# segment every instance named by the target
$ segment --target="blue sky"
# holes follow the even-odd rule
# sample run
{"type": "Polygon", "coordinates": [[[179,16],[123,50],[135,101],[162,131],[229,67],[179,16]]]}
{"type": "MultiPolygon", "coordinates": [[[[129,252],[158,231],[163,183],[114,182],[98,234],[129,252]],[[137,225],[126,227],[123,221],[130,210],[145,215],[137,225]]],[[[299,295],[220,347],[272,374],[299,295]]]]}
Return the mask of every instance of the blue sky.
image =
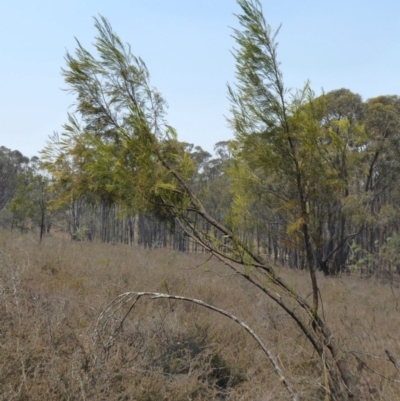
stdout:
{"type": "MultiPolygon", "coordinates": [[[[229,27],[238,26],[234,14],[240,10],[234,0],[32,0],[0,1],[0,95],[0,145],[19,150],[31,157],[45,146],[47,137],[55,131],[60,132],[73,98],[60,89],[66,87],[60,74],[66,50],[72,52],[75,48],[74,36],[89,49],[96,33],[93,24],[93,16],[100,14],[106,17],[123,41],[131,44],[133,52],[145,61],[150,72],[152,84],[162,93],[169,103],[168,122],[177,129],[180,140],[193,143],[211,151],[216,142],[233,138],[224,116],[229,116],[229,106],[226,96],[226,83],[234,83],[234,62],[230,51],[234,44],[229,27]]],[[[386,94],[400,94],[400,2],[396,0],[367,1],[355,0],[262,0],[264,14],[269,24],[274,28],[281,24],[278,53],[287,87],[299,88],[308,78],[317,94],[344,87],[362,95],[363,99],[386,94]]]]}

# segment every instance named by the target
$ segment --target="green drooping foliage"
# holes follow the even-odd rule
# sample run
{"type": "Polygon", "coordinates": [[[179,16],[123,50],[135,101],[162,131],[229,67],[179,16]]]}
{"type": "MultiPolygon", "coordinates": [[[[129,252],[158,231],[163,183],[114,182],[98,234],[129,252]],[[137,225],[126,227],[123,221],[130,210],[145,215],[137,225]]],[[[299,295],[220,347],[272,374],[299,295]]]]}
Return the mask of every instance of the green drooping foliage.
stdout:
{"type": "MultiPolygon", "coordinates": [[[[70,116],[61,136],[54,135],[42,153],[44,165],[55,179],[55,187],[60,194],[58,205],[75,205],[84,202],[91,205],[98,204],[107,211],[117,203],[124,209],[127,216],[143,213],[150,213],[158,219],[171,222],[171,208],[185,208],[187,201],[184,194],[176,188],[176,179],[162,167],[164,163],[189,181],[194,171],[194,165],[182,143],[178,142],[173,128],[165,123],[166,103],[157,90],[151,87],[148,71],[143,61],[132,54],[129,46],[122,43],[105,19],[101,18],[94,23],[99,33],[94,44],[99,57],[94,57],[78,43],[75,55],[67,54],[66,58],[67,68],[62,71],[70,90],[77,98],[75,114],[70,116]]],[[[72,233],[79,229],[79,207],[72,206],[72,233]]]]}
{"type": "Polygon", "coordinates": [[[118,201],[123,202],[136,209],[159,211],[164,208],[160,199],[163,195],[163,190],[175,187],[171,177],[165,177],[155,155],[161,156],[178,170],[188,180],[193,170],[192,163],[177,140],[174,129],[167,125],[164,118],[166,103],[159,93],[150,86],[148,71],[143,61],[132,54],[129,46],[123,44],[113,31],[105,18],[95,23],[98,33],[95,45],[98,55],[97,60],[78,43],[75,57],[68,53],[66,57],[67,69],[62,71],[71,92],[77,97],[76,115],[69,117],[69,121],[64,127],[65,131],[60,138],[56,135],[43,151],[43,158],[48,169],[66,189],[66,198],[86,196],[89,200],[99,198],[109,204],[118,201]]]}
{"type": "MultiPolygon", "coordinates": [[[[378,229],[380,245],[397,230],[396,226],[381,226],[386,214],[397,215],[391,201],[399,171],[398,144],[400,137],[400,115],[399,98],[395,96],[378,97],[363,103],[360,97],[344,88],[316,97],[307,83],[301,91],[285,89],[277,56],[276,35],[266,23],[259,2],[239,1],[245,13],[238,17],[243,29],[234,31],[238,49],[234,52],[237,68],[237,89],[229,88],[232,110],[231,124],[235,132],[234,155],[235,162],[230,171],[233,183],[234,207],[237,221],[251,225],[249,230],[261,229],[268,241],[264,240],[265,252],[276,260],[283,254],[292,266],[298,266],[306,261],[311,271],[314,266],[329,274],[343,270],[348,260],[351,240],[355,238],[364,249],[378,229]]],[[[379,268],[376,262],[374,269],[379,268]]]]}

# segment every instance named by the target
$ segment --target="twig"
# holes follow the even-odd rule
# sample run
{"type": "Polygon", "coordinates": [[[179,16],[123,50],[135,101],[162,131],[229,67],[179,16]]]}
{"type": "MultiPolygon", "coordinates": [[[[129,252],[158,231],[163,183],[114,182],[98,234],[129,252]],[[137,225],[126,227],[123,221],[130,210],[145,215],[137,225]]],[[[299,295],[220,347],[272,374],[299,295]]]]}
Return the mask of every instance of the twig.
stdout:
{"type": "Polygon", "coordinates": [[[391,363],[395,366],[396,370],[400,373],[400,366],[399,364],[393,355],[394,354],[391,354],[389,350],[386,349],[385,352],[389,359],[391,363]]]}

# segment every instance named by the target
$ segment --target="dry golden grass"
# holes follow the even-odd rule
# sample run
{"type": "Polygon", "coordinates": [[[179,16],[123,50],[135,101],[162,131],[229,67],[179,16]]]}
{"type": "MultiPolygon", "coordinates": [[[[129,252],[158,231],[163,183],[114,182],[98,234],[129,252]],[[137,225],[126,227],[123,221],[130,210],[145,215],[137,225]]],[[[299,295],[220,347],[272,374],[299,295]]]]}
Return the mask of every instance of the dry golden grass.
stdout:
{"type": "MultiPolygon", "coordinates": [[[[166,300],[140,300],[126,320],[122,331],[110,342],[110,335],[128,310],[123,308],[116,313],[107,330],[95,335],[95,327],[99,314],[113,298],[125,291],[157,291],[197,298],[234,313],[256,330],[279,361],[286,376],[304,400],[324,400],[324,375],[319,360],[287,315],[239,277],[232,275],[220,262],[207,260],[207,254],[182,254],[161,249],[149,250],[124,246],[69,241],[58,238],[46,238],[41,245],[30,235],[23,236],[0,230],[0,400],[137,400],[141,401],[220,400],[287,400],[288,396],[265,357],[252,338],[233,322],[193,304],[166,300]]],[[[400,359],[400,334],[399,289],[397,284],[353,277],[327,278],[320,276],[319,280],[326,320],[341,344],[344,352],[351,352],[366,361],[366,365],[355,363],[353,369],[361,371],[359,383],[364,399],[379,400],[400,400],[400,375],[385,353],[386,348],[400,359]]],[[[279,273],[301,293],[307,295],[309,291],[307,272],[280,269],[279,273]]]]}

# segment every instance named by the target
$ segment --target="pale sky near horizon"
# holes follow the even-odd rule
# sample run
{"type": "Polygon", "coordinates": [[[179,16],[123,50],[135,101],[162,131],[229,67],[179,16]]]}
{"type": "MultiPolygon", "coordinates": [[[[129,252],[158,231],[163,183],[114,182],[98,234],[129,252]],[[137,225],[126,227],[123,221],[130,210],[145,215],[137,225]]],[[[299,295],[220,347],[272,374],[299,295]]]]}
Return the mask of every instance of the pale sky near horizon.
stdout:
{"type": "MultiPolygon", "coordinates": [[[[145,61],[151,75],[151,82],[163,95],[169,104],[168,122],[177,129],[179,139],[212,151],[214,143],[233,138],[224,116],[229,116],[226,83],[234,83],[234,61],[230,51],[234,45],[230,27],[238,27],[234,13],[240,12],[235,0],[34,0],[0,1],[0,146],[17,149],[27,156],[36,155],[45,145],[47,138],[55,131],[60,132],[74,99],[60,88],[66,88],[60,73],[66,51],[74,52],[75,46],[74,36],[89,50],[96,33],[92,18],[100,14],[106,17],[123,41],[130,44],[134,53],[145,61]]],[[[387,94],[400,94],[400,2],[396,0],[335,0],[261,0],[266,20],[274,29],[281,24],[278,53],[287,87],[301,88],[308,79],[317,94],[344,87],[360,94],[364,99],[387,94]]]]}

